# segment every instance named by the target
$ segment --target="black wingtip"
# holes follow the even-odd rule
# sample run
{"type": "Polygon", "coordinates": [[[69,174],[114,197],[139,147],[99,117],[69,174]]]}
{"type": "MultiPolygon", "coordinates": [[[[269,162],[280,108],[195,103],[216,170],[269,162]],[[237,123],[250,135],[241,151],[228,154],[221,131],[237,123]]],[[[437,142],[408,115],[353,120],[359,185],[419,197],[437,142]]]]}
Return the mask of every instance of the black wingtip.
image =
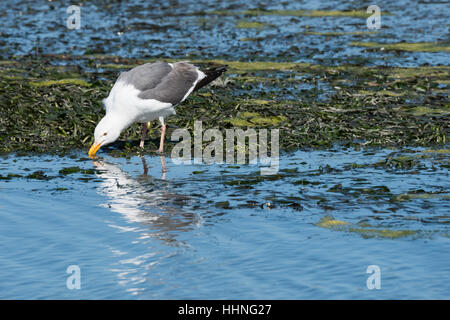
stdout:
{"type": "Polygon", "coordinates": [[[195,91],[207,85],[219,77],[228,70],[226,66],[221,66],[219,67],[211,68],[206,70],[202,70],[203,73],[205,73],[206,77],[199,81],[194,89],[194,91],[195,91]]]}

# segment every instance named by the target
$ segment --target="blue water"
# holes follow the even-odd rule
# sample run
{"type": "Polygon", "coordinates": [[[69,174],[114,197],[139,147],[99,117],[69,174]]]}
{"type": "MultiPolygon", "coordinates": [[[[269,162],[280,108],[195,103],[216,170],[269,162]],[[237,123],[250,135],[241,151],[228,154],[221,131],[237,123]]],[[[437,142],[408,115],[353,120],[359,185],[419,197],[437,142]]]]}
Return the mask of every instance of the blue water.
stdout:
{"type": "MultiPolygon", "coordinates": [[[[5,155],[0,157],[0,299],[377,299],[450,299],[450,214],[448,145],[445,152],[434,153],[424,149],[387,149],[359,150],[335,148],[325,151],[302,151],[281,155],[279,176],[262,178],[257,165],[176,165],[166,157],[167,173],[161,173],[161,157],[114,158],[102,150],[98,161],[86,160],[86,151],[78,151],[66,156],[44,155],[5,155]],[[366,283],[370,264],[381,268],[381,289],[369,290],[366,283]],[[66,272],[71,265],[80,269],[80,289],[69,289],[66,282],[72,275],[66,272]],[[412,166],[402,167],[391,160],[397,157],[413,157],[412,166]],[[65,175],[59,170],[75,166],[87,170],[65,175]]],[[[448,6],[445,2],[405,1],[381,1],[377,4],[382,11],[382,27],[376,34],[329,36],[305,34],[311,32],[368,32],[365,19],[349,17],[310,17],[225,15],[203,14],[215,10],[239,11],[261,7],[272,10],[365,10],[369,4],[358,1],[336,1],[268,2],[262,6],[261,1],[127,1],[89,1],[81,4],[81,30],[68,30],[66,25],[68,1],[27,1],[0,3],[0,56],[5,60],[17,55],[31,55],[37,59],[48,59],[55,64],[68,62],[52,54],[70,55],[70,63],[98,72],[102,67],[77,60],[76,55],[95,54],[141,59],[158,58],[293,61],[321,64],[389,65],[394,66],[448,65],[450,52],[401,52],[349,46],[352,41],[389,43],[408,42],[448,42],[448,6]],[[239,21],[266,22],[268,27],[258,29],[235,28],[239,21]],[[242,38],[256,38],[252,41],[241,41],[242,38]]],[[[300,99],[302,93],[294,85],[284,99],[300,99]]],[[[254,90],[243,93],[249,96],[269,88],[255,86],[254,90]]],[[[328,92],[332,90],[326,83],[316,82],[328,92]]]]}
{"type": "MultiPolygon", "coordinates": [[[[294,61],[321,64],[389,65],[394,66],[447,65],[450,55],[449,51],[433,52],[398,52],[349,46],[353,41],[386,43],[411,42],[449,42],[448,21],[449,5],[444,1],[430,1],[410,0],[369,2],[328,0],[290,1],[277,1],[239,0],[219,1],[215,0],[153,1],[87,1],[80,4],[80,29],[67,29],[67,8],[75,3],[67,0],[57,2],[24,0],[19,2],[13,1],[3,1],[0,5],[0,45],[0,56],[9,57],[13,55],[58,54],[72,55],[95,54],[115,55],[130,58],[166,58],[188,59],[221,58],[244,61],[249,60],[294,61]],[[304,33],[309,32],[369,32],[366,19],[351,17],[298,17],[270,15],[266,16],[216,15],[208,13],[218,10],[235,12],[257,8],[271,10],[365,10],[372,4],[378,5],[381,12],[381,29],[372,34],[334,36],[329,37],[304,33]],[[239,21],[248,21],[266,23],[266,28],[235,28],[239,21]],[[244,38],[257,38],[253,41],[240,41],[244,38]]],[[[58,57],[49,57],[53,62],[58,57]]]]}
{"type": "Polygon", "coordinates": [[[223,182],[258,176],[258,165],[175,165],[170,158],[164,159],[168,171],[162,174],[160,157],[147,156],[144,160],[148,171],[146,175],[141,157],[115,158],[105,155],[97,161],[87,160],[84,153],[61,157],[49,156],[7,156],[0,159],[0,175],[4,177],[12,173],[20,175],[0,182],[0,298],[5,299],[129,299],[353,299],[408,298],[435,299],[449,298],[450,288],[448,277],[450,271],[449,236],[450,207],[448,170],[440,157],[423,160],[420,172],[412,175],[411,169],[364,168],[349,168],[348,164],[370,164],[385,158],[397,150],[360,151],[350,150],[306,151],[283,156],[280,161],[280,174],[286,169],[298,169],[295,173],[291,171],[278,180],[262,181],[244,188],[223,182]],[[325,216],[357,226],[381,229],[417,231],[412,235],[393,238],[345,229],[324,228],[318,224],[325,216]],[[362,194],[350,196],[328,190],[337,183],[349,188],[369,188],[382,185],[389,188],[389,195],[362,194]],[[378,265],[381,270],[381,289],[369,290],[366,285],[368,265],[378,265]],[[418,190],[443,196],[395,202],[389,200],[392,196],[418,190]],[[71,264],[80,267],[81,289],[68,289],[65,282],[70,275],[66,271],[71,264]],[[97,169],[95,174],[81,172],[63,175],[58,170],[75,166],[84,169],[97,169]],[[43,171],[48,180],[33,179],[25,176],[38,170],[43,171]],[[302,179],[315,183],[298,186],[292,182],[302,179]],[[301,207],[290,205],[289,199],[294,199],[301,207]],[[219,205],[228,200],[228,206],[219,205]]]}

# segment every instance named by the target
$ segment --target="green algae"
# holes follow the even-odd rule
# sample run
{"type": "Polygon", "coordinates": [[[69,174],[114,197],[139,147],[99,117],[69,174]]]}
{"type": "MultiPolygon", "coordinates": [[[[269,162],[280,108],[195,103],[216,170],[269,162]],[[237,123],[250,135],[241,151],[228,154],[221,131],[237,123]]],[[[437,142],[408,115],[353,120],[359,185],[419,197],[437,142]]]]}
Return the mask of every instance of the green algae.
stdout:
{"type": "Polygon", "coordinates": [[[239,127],[259,127],[272,126],[276,126],[288,119],[284,116],[278,116],[264,117],[255,112],[241,112],[237,118],[227,119],[223,121],[230,123],[234,126],[239,127]]]}
{"type": "Polygon", "coordinates": [[[297,168],[293,168],[287,169],[288,168],[284,169],[281,169],[279,170],[280,172],[292,174],[297,173],[299,172],[297,168]]]}
{"type": "Polygon", "coordinates": [[[27,179],[45,180],[49,180],[51,178],[47,176],[44,171],[40,170],[38,170],[26,176],[27,179]]]}
{"type": "Polygon", "coordinates": [[[357,233],[359,234],[364,238],[375,238],[373,237],[382,238],[395,239],[409,237],[416,235],[417,235],[418,232],[414,230],[402,230],[380,229],[358,228],[353,227],[348,229],[349,232],[357,233]]]}
{"type": "Polygon", "coordinates": [[[269,24],[255,21],[238,21],[235,26],[236,28],[255,29],[261,29],[267,27],[268,25],[269,24]]]}
{"type": "Polygon", "coordinates": [[[60,192],[67,191],[70,189],[63,187],[59,187],[57,188],[49,190],[51,191],[55,191],[60,192]]]}
{"type": "Polygon", "coordinates": [[[336,184],[328,189],[327,192],[340,193],[352,197],[369,196],[372,198],[378,198],[382,199],[387,197],[391,195],[389,188],[385,186],[377,186],[362,188],[344,187],[340,184],[336,184]]]}
{"type": "Polygon", "coordinates": [[[70,167],[64,168],[60,170],[59,171],[60,174],[66,175],[80,172],[81,169],[77,166],[75,167],[70,167]]]}
{"type": "Polygon", "coordinates": [[[276,126],[285,121],[286,121],[287,118],[284,116],[274,116],[270,117],[253,117],[249,119],[250,122],[257,126],[276,126]]]}
{"type": "Polygon", "coordinates": [[[0,60],[0,66],[11,65],[17,64],[17,62],[13,60],[0,60]]]}
{"type": "Polygon", "coordinates": [[[334,219],[334,218],[330,216],[326,216],[320,219],[320,220],[316,225],[323,228],[332,228],[338,226],[349,225],[349,223],[344,221],[334,219]]]}
{"type": "Polygon", "coordinates": [[[98,63],[97,68],[114,69],[121,69],[119,70],[126,69],[131,69],[137,66],[137,64],[99,64],[98,63]]]}
{"type": "Polygon", "coordinates": [[[58,80],[48,80],[44,81],[32,82],[28,83],[32,86],[37,87],[45,87],[57,85],[73,85],[89,87],[91,86],[91,84],[82,79],[62,79],[58,80]]]}
{"type": "Polygon", "coordinates": [[[345,32],[326,32],[310,31],[306,31],[302,34],[308,35],[327,36],[338,36],[357,35],[355,36],[364,35],[369,35],[376,34],[379,32],[375,31],[365,31],[345,32]]]}
{"type": "Polygon", "coordinates": [[[304,185],[302,186],[311,185],[320,185],[320,182],[316,181],[310,181],[303,179],[299,180],[297,180],[293,182],[291,182],[295,185],[304,185]]]}
{"type": "Polygon", "coordinates": [[[424,200],[431,199],[450,200],[450,194],[440,193],[432,193],[421,192],[417,193],[406,193],[398,195],[392,198],[392,201],[399,202],[405,201],[409,201],[415,199],[422,199],[424,200]]]}
{"type": "Polygon", "coordinates": [[[0,180],[12,180],[14,178],[21,178],[22,176],[18,174],[9,173],[8,175],[4,176],[0,175],[0,180]]]}
{"type": "MultiPolygon", "coordinates": [[[[317,65],[308,63],[300,63],[281,61],[244,61],[216,59],[189,59],[190,62],[201,65],[227,65],[230,71],[235,72],[270,71],[286,71],[291,70],[293,71],[318,73],[337,74],[344,72],[366,76],[373,74],[384,75],[390,78],[394,78],[407,79],[413,77],[425,77],[436,78],[436,81],[447,81],[440,78],[448,78],[450,71],[450,66],[405,67],[373,67],[346,65],[332,66],[317,65]]],[[[92,64],[98,67],[107,66],[112,67],[117,66],[131,69],[137,65],[150,62],[161,61],[161,59],[154,58],[141,60],[133,60],[133,63],[125,64],[115,64],[119,61],[125,60],[119,57],[103,55],[95,56],[85,55],[77,58],[87,60],[92,64]],[[113,63],[103,63],[107,61],[115,62],[113,63]]],[[[53,58],[65,59],[65,55],[52,55],[53,58]]],[[[175,62],[179,60],[166,58],[162,61],[171,62],[175,62]]],[[[22,63],[18,60],[17,64],[22,63]]]]}
{"type": "MultiPolygon", "coordinates": [[[[227,65],[230,73],[244,74],[245,75],[236,77],[237,80],[256,82],[269,81],[274,81],[282,84],[283,82],[299,81],[294,79],[285,79],[275,78],[270,75],[263,75],[261,74],[248,76],[249,72],[273,72],[275,71],[284,72],[288,71],[300,74],[326,74],[333,77],[345,75],[349,77],[353,77],[357,76],[359,81],[366,79],[370,81],[378,79],[382,76],[388,79],[407,81],[425,78],[436,81],[447,81],[450,73],[450,66],[405,67],[372,67],[345,65],[335,66],[327,66],[305,63],[262,61],[235,61],[216,59],[210,59],[208,60],[192,60],[193,63],[204,63],[216,65],[227,65]]],[[[397,84],[393,81],[392,85],[397,84]]],[[[349,80],[347,79],[338,79],[341,80],[349,80]]]]}
{"type": "Polygon", "coordinates": [[[220,202],[216,202],[214,206],[217,208],[226,209],[233,209],[230,206],[229,201],[224,201],[220,202]]]}
{"type": "MultiPolygon", "coordinates": [[[[204,129],[218,127],[222,130],[232,127],[275,127],[280,129],[280,150],[293,150],[305,147],[324,148],[336,142],[352,145],[390,146],[407,144],[424,146],[441,145],[448,141],[449,125],[447,96],[426,97],[436,89],[433,85],[440,80],[446,80],[450,71],[448,66],[410,68],[336,66],[326,66],[289,62],[251,61],[229,61],[217,59],[197,60],[199,66],[228,65],[228,72],[224,77],[227,81],[226,86],[212,86],[194,93],[181,105],[176,107],[177,115],[167,119],[169,127],[167,137],[177,127],[192,129],[192,119],[202,119],[204,129]],[[318,80],[334,88],[324,101],[318,99],[320,92],[316,89],[318,80]],[[311,89],[299,90],[296,85],[309,85],[311,89]],[[264,86],[264,90],[254,91],[260,86],[264,86]],[[286,93],[293,96],[285,98],[286,93]]],[[[105,112],[101,100],[106,97],[117,76],[116,72],[105,71],[97,73],[77,71],[78,79],[84,78],[90,86],[64,82],[76,70],[69,66],[57,68],[36,61],[24,60],[2,66],[2,75],[11,77],[0,77],[0,151],[7,152],[15,151],[56,152],[78,148],[87,149],[92,142],[94,128],[105,112]],[[13,76],[18,75],[34,81],[26,81],[13,76]],[[29,82],[47,84],[42,86],[35,86],[29,82]],[[48,81],[60,81],[56,85],[48,81]]],[[[132,126],[123,132],[120,139],[107,152],[126,155],[141,153],[138,144],[140,134],[138,126],[132,126]]],[[[146,150],[151,151],[157,148],[159,136],[158,126],[150,127],[146,150]]],[[[169,153],[174,144],[168,141],[166,146],[169,153]]],[[[108,64],[107,57],[102,57],[99,62],[108,64]]],[[[110,57],[111,61],[123,61],[115,57],[110,57]]],[[[99,65],[94,59],[91,65],[99,65]]]]}
{"type": "Polygon", "coordinates": [[[363,90],[361,90],[357,93],[360,95],[366,96],[367,95],[378,95],[394,97],[400,97],[405,95],[407,93],[403,92],[394,92],[389,90],[371,91],[363,90]]]}
{"type": "Polygon", "coordinates": [[[96,173],[96,170],[90,169],[83,169],[77,166],[73,166],[75,167],[67,167],[59,170],[59,174],[64,175],[68,175],[76,173],[86,174],[87,175],[91,175],[96,173]]]}
{"type": "Polygon", "coordinates": [[[438,81],[444,80],[441,78],[448,78],[450,71],[450,66],[429,66],[427,67],[405,68],[386,68],[384,72],[381,68],[381,72],[387,74],[389,78],[399,79],[404,80],[413,79],[419,77],[435,78],[438,81]]]}
{"type": "Polygon", "coordinates": [[[386,43],[386,44],[371,42],[351,42],[350,46],[366,47],[371,48],[383,48],[386,50],[412,51],[427,52],[431,52],[450,51],[450,45],[445,42],[431,42],[409,43],[404,42],[400,43],[386,43]]]}
{"type": "Polygon", "coordinates": [[[435,108],[424,106],[418,106],[416,107],[404,109],[406,111],[411,113],[416,116],[431,115],[445,115],[450,114],[450,109],[449,107],[441,108],[435,108]]]}
{"type": "Polygon", "coordinates": [[[263,37],[243,37],[245,38],[241,38],[238,40],[244,42],[251,41],[260,41],[266,39],[263,37]]]}
{"type": "Polygon", "coordinates": [[[450,149],[438,149],[434,150],[425,150],[422,152],[427,153],[431,153],[446,154],[450,154],[450,149]]]}
{"type": "MultiPolygon", "coordinates": [[[[372,13],[368,13],[364,10],[336,11],[338,10],[268,10],[255,9],[251,10],[235,11],[219,10],[208,12],[206,14],[223,15],[237,15],[260,16],[268,15],[283,16],[311,17],[346,17],[365,18],[369,17],[372,13]]],[[[383,15],[391,15],[387,12],[383,12],[383,15]]]]}
{"type": "Polygon", "coordinates": [[[316,225],[316,226],[333,230],[339,231],[343,231],[352,233],[356,233],[360,235],[364,238],[380,238],[395,239],[413,236],[417,234],[417,231],[411,230],[403,230],[381,229],[367,227],[355,226],[350,223],[345,221],[337,220],[330,216],[324,216],[316,225]]]}
{"type": "Polygon", "coordinates": [[[251,104],[262,105],[266,105],[271,103],[271,101],[262,99],[249,99],[247,102],[251,104]]]}
{"type": "Polygon", "coordinates": [[[291,62],[284,62],[262,61],[232,61],[216,59],[212,59],[210,60],[192,60],[193,63],[197,62],[210,63],[220,65],[227,65],[231,70],[242,71],[254,71],[277,70],[290,70],[300,66],[305,66],[310,64],[297,63],[291,62]]]}
{"type": "MultiPolygon", "coordinates": [[[[419,170],[426,170],[431,160],[434,166],[440,166],[443,168],[448,168],[449,161],[447,156],[446,149],[415,151],[404,149],[401,153],[397,152],[387,155],[385,159],[383,160],[372,163],[367,163],[363,164],[355,163],[348,164],[344,166],[345,170],[359,169],[361,168],[365,169],[369,168],[391,170],[399,171],[397,170],[408,171],[415,174],[419,170]]],[[[344,191],[348,192],[358,189],[345,188],[341,188],[338,192],[344,191]]],[[[396,195],[390,194],[391,199],[394,199],[396,195]]],[[[386,196],[389,196],[389,193],[385,193],[386,196]]]]}
{"type": "Polygon", "coordinates": [[[204,170],[202,171],[193,171],[192,174],[197,175],[198,174],[202,174],[208,171],[204,170]]]}
{"type": "Polygon", "coordinates": [[[24,80],[25,78],[20,76],[14,75],[0,75],[0,77],[1,77],[8,80],[24,80]]]}
{"type": "Polygon", "coordinates": [[[258,117],[260,116],[260,114],[256,112],[240,112],[238,116],[239,118],[244,119],[258,117]]]}
{"type": "Polygon", "coordinates": [[[256,125],[244,119],[236,118],[232,118],[234,119],[227,119],[223,121],[226,122],[227,122],[236,127],[253,127],[256,125]]]}
{"type": "Polygon", "coordinates": [[[267,181],[276,181],[286,179],[284,178],[295,176],[297,172],[288,172],[280,173],[269,175],[261,175],[260,172],[254,172],[256,173],[228,176],[227,180],[223,182],[224,185],[231,186],[244,186],[255,185],[267,181]]]}

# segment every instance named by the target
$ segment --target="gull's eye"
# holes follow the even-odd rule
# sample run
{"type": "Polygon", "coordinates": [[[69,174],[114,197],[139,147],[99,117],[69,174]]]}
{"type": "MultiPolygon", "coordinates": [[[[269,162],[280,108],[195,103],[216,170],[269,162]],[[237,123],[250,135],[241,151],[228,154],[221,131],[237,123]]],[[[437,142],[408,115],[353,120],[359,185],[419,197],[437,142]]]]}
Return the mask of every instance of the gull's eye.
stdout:
{"type": "Polygon", "coordinates": [[[106,132],[102,135],[105,136],[107,135],[107,132],[106,132]]]}

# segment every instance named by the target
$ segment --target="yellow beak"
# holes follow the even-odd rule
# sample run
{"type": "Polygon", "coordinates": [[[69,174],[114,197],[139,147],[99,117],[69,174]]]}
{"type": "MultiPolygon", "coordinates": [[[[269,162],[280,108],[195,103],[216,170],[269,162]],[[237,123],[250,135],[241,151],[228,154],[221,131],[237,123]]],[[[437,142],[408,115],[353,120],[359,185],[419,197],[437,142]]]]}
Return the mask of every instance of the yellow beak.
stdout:
{"type": "Polygon", "coordinates": [[[90,148],[88,154],[90,158],[94,158],[95,155],[98,150],[100,149],[101,143],[96,144],[94,143],[90,148]]]}

